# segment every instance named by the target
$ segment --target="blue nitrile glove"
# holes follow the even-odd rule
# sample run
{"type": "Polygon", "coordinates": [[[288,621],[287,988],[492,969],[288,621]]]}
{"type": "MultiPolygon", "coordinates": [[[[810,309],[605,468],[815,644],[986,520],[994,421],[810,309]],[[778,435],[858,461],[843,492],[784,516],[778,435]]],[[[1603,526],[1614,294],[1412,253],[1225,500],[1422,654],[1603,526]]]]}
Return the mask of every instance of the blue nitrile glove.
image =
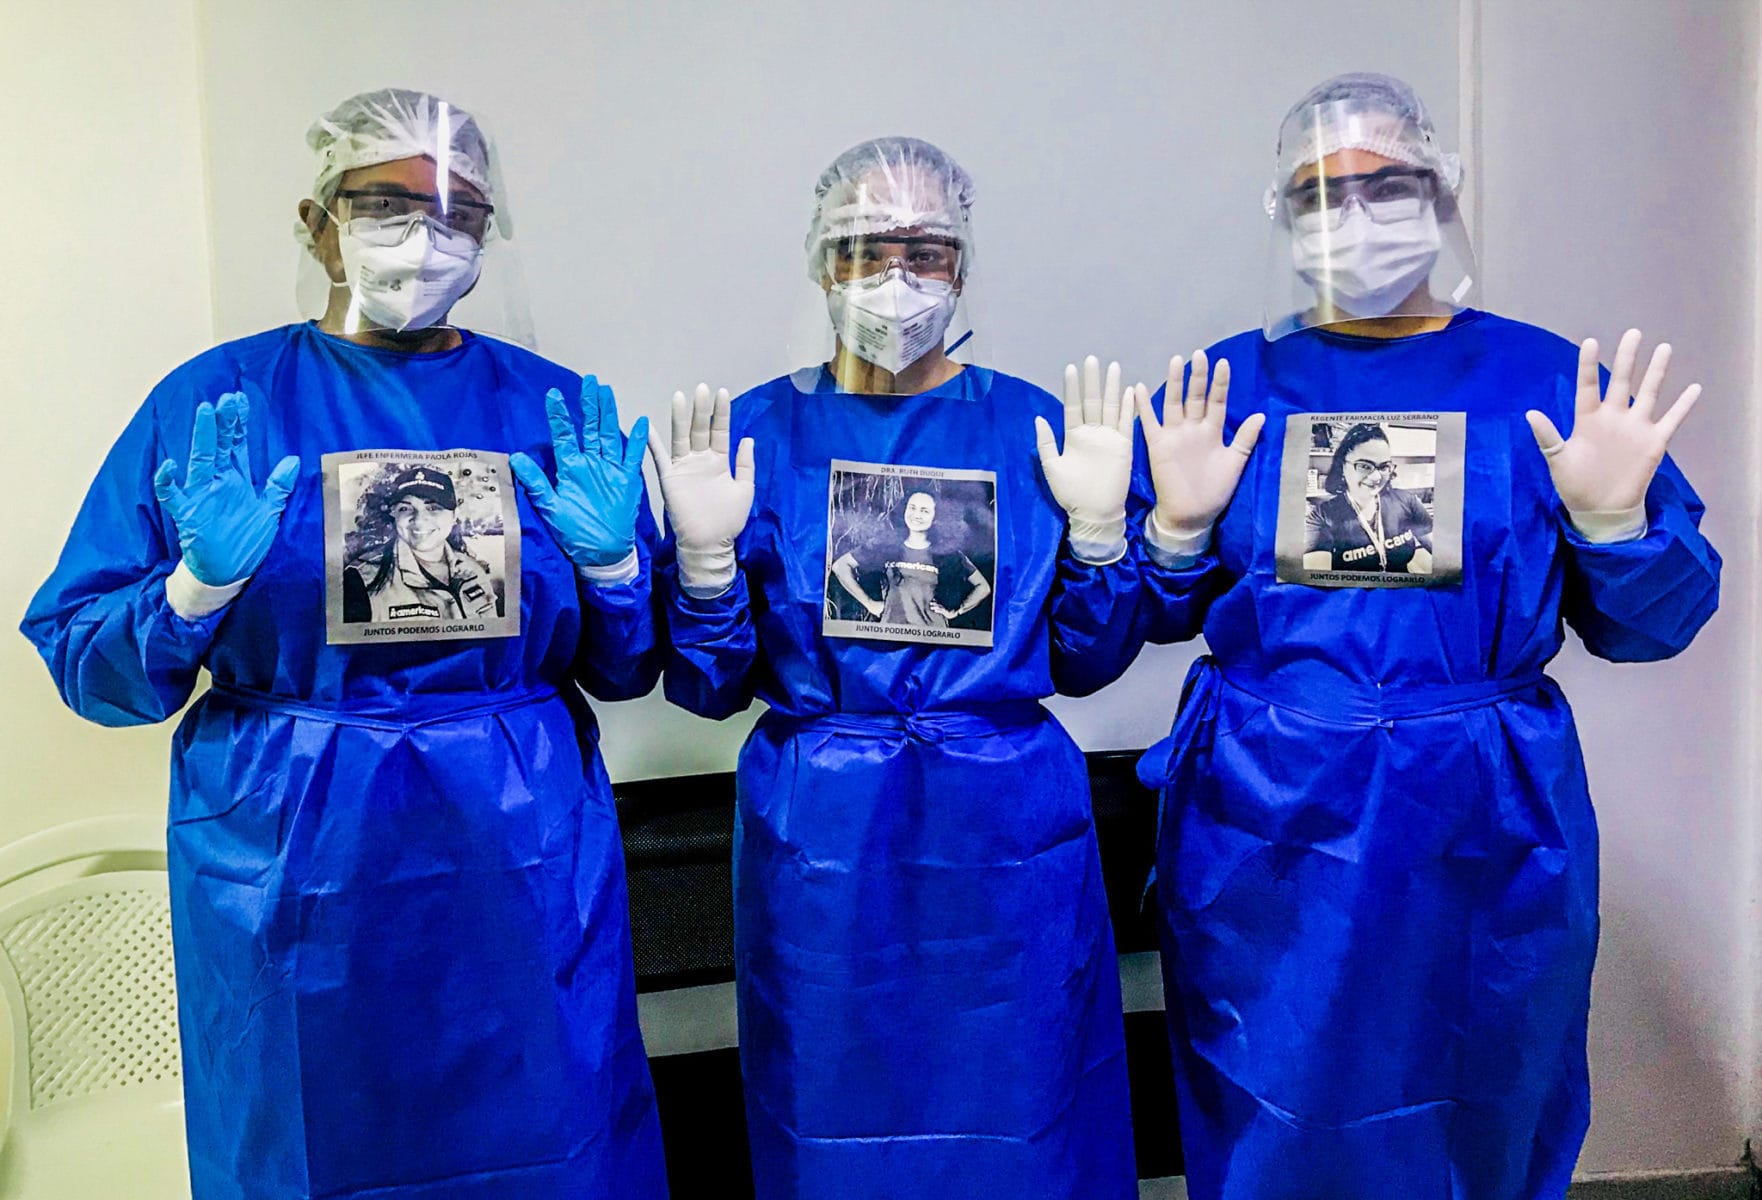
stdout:
{"type": "Polygon", "coordinates": [[[574,564],[583,572],[613,566],[627,559],[634,552],[638,506],[643,496],[642,463],[648,436],[647,417],[637,419],[627,440],[620,429],[612,388],[600,385],[592,375],[583,378],[581,397],[583,421],[579,437],[561,392],[552,388],[545,397],[557,467],[557,482],[554,487],[541,467],[526,453],[512,454],[509,465],[529,495],[532,504],[574,564]]]}
{"type": "Polygon", "coordinates": [[[223,394],[218,406],[203,401],[196,410],[187,472],[181,487],[177,482],[177,464],[168,458],[154,474],[154,492],[175,523],[184,565],[197,581],[215,588],[248,579],[263,562],[276,536],[281,516],[298,477],[300,458],[288,455],[277,464],[259,495],[252,479],[245,434],[249,403],[243,392],[223,394]]]}

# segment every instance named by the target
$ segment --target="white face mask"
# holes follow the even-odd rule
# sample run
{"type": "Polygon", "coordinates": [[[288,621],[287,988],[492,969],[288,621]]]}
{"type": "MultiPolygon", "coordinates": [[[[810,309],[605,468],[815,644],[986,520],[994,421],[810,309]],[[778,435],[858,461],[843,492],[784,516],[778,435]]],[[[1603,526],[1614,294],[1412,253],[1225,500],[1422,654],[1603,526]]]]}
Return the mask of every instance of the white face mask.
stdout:
{"type": "Polygon", "coordinates": [[[1441,236],[1433,204],[1420,204],[1418,212],[1402,212],[1412,208],[1413,201],[1399,200],[1375,206],[1349,200],[1346,216],[1338,230],[1327,230],[1322,213],[1299,216],[1293,220],[1292,255],[1297,272],[1322,297],[1331,298],[1338,307],[1356,317],[1381,317],[1389,315],[1429,276],[1441,251],[1441,236]],[[1387,218],[1382,224],[1372,219],[1372,213],[1387,218]]]}
{"type": "Polygon", "coordinates": [[[380,220],[360,218],[341,223],[338,240],[347,282],[333,286],[351,289],[352,308],[377,327],[398,331],[428,328],[440,322],[458,300],[476,284],[481,268],[481,247],[472,237],[447,228],[424,216],[414,215],[380,220]]]}
{"type": "Polygon", "coordinates": [[[879,276],[833,284],[827,294],[828,312],[843,345],[860,358],[895,375],[925,355],[932,347],[940,345],[954,314],[958,298],[951,282],[919,278],[899,267],[892,267],[879,276]]]}

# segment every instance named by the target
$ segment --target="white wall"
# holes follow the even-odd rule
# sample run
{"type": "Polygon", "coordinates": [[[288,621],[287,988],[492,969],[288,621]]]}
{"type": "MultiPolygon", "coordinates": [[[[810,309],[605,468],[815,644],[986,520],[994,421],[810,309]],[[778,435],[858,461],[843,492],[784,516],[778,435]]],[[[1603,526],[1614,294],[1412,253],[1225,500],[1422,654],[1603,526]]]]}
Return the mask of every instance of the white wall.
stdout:
{"type": "Polygon", "coordinates": [[[64,820],[127,808],[164,809],[169,738],[167,729],[111,731],[84,724],[64,710],[35,651],[15,631],[31,595],[54,564],[75,512],[110,442],[163,373],[213,343],[205,172],[199,118],[199,60],[195,9],[192,1],[0,0],[0,95],[10,217],[0,302],[0,441],[13,465],[8,518],[0,537],[9,582],[0,591],[0,841],[64,820]]]}
{"type": "Polygon", "coordinates": [[[1604,932],[1593,995],[1593,1132],[1581,1165],[1598,1170],[1732,1162],[1755,1125],[1759,1062],[1754,1022],[1757,689],[1756,522],[1758,509],[1756,312],[1757,8],[1750,0],[1548,0],[1483,0],[1481,20],[1484,173],[1479,245],[1490,303],[1508,314],[1609,345],[1630,325],[1675,346],[1674,391],[1700,379],[1707,394],[1673,452],[1710,507],[1705,527],[1726,556],[1722,610],[1687,653],[1667,664],[1619,667],[1593,660],[1574,642],[1554,670],[1578,713],[1601,824],[1604,932]]]}
{"type": "MultiPolygon", "coordinates": [[[[349,92],[390,82],[434,89],[482,112],[500,136],[534,313],[547,354],[617,385],[627,422],[700,377],[744,387],[786,367],[782,331],[800,287],[800,246],[812,177],[846,144],[880,132],[912,132],[947,145],[977,177],[980,276],[993,362],[1049,385],[1065,360],[1094,350],[1153,380],[1168,356],[1257,322],[1264,224],[1258,208],[1282,111],[1309,83],[1341,69],[1385,69],[1411,78],[1436,108],[1445,142],[1457,140],[1458,6],[1448,0],[1271,0],[1223,5],[1154,0],[1089,7],[898,0],[885,25],[838,36],[835,9],[801,0],[755,4],[384,1],[351,9],[232,0],[0,0],[0,77],[24,179],[55,181],[54,204],[26,201],[18,216],[0,322],[0,443],[11,448],[18,518],[0,536],[18,570],[0,598],[0,842],[76,814],[164,804],[167,730],[99,731],[67,715],[15,626],[110,439],[157,376],[210,343],[291,319],[296,248],[287,231],[310,174],[300,139],[311,117],[349,92]]],[[[1728,555],[1726,609],[1689,656],[1661,667],[1614,668],[1569,651],[1559,672],[1579,710],[1605,830],[1605,938],[1593,1041],[1597,1113],[1587,1168],[1727,1162],[1758,1119],[1756,854],[1754,545],[1757,502],[1754,329],[1756,15],[1749,0],[1462,0],[1482,31],[1468,85],[1483,94],[1484,204],[1477,227],[1491,306],[1577,336],[1613,337],[1630,322],[1676,342],[1680,375],[1709,385],[1678,455],[1714,508],[1708,525],[1728,555]]],[[[746,722],[709,727],[651,700],[603,707],[611,769],[622,777],[726,768],[746,722]]],[[[1143,745],[1165,729],[1188,650],[1150,652],[1121,684],[1095,699],[1058,705],[1087,747],[1143,745]]]]}

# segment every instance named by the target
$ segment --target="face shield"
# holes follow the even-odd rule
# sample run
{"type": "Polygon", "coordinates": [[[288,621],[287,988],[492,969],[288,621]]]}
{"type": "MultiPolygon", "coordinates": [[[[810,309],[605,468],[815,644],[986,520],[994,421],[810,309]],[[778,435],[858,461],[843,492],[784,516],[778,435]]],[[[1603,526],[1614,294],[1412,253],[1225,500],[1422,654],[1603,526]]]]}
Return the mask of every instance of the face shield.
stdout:
{"type": "Polygon", "coordinates": [[[916,139],[886,138],[860,144],[839,157],[819,179],[806,245],[807,287],[797,304],[788,347],[790,369],[813,377],[843,353],[892,377],[932,356],[942,354],[960,363],[976,362],[972,290],[971,180],[955,162],[936,147],[916,139]]]}
{"type": "Polygon", "coordinates": [[[353,97],[314,123],[307,135],[318,165],[312,195],[296,230],[304,247],[297,286],[300,311],[330,332],[347,335],[371,330],[393,334],[451,326],[533,345],[535,341],[494,144],[474,116],[426,93],[385,89],[353,97]]]}
{"type": "Polygon", "coordinates": [[[1304,328],[1386,318],[1447,317],[1465,306],[1474,294],[1476,272],[1471,246],[1455,197],[1461,182],[1460,160],[1439,150],[1430,120],[1417,97],[1402,83],[1380,76],[1345,76],[1321,86],[1289,113],[1281,130],[1275,180],[1263,199],[1270,226],[1263,318],[1266,336],[1272,340],[1304,328]]]}

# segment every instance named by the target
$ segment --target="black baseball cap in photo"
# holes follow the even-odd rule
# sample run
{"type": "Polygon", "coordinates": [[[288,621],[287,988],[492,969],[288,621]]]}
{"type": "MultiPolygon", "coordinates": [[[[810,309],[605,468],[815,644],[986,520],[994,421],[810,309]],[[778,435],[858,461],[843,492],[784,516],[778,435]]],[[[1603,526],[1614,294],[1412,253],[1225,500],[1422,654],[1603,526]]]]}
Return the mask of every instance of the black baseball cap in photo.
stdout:
{"type": "Polygon", "coordinates": [[[396,476],[392,484],[391,500],[395,501],[406,496],[416,496],[449,509],[456,509],[456,496],[453,481],[447,472],[431,466],[416,466],[407,469],[396,476]]]}

